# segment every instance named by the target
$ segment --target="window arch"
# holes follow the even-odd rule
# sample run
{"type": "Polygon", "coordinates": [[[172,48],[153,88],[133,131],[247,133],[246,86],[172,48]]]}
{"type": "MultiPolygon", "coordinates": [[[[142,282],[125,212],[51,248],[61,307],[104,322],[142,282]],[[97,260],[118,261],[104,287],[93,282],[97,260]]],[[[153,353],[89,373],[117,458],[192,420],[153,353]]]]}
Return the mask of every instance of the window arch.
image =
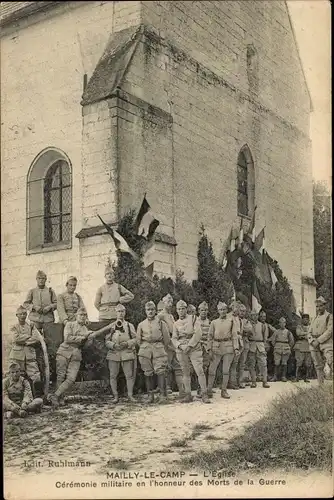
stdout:
{"type": "Polygon", "coordinates": [[[40,153],[33,162],[29,170],[27,180],[27,248],[28,252],[42,251],[46,249],[70,248],[72,239],[72,191],[71,168],[70,161],[65,153],[55,148],[48,148],[40,153]]]}
{"type": "Polygon", "coordinates": [[[254,209],[255,203],[255,182],[254,165],[252,156],[249,148],[246,144],[239,152],[237,164],[237,208],[239,216],[250,216],[250,215],[254,209]]]}

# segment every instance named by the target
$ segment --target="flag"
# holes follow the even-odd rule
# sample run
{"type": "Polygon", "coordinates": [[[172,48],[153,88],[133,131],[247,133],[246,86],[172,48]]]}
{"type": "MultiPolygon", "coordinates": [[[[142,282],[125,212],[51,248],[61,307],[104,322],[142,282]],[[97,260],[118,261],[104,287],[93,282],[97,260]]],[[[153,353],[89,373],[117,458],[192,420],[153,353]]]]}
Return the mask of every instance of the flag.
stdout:
{"type": "Polygon", "coordinates": [[[260,251],[265,249],[265,228],[263,228],[257,236],[256,236],[254,244],[254,249],[260,251]]]}
{"type": "Polygon", "coordinates": [[[224,269],[226,268],[227,262],[227,256],[229,251],[230,253],[231,249],[231,240],[232,236],[231,233],[231,229],[229,233],[229,234],[222,247],[220,252],[219,259],[219,265],[224,269]]]}
{"type": "Polygon", "coordinates": [[[152,238],[155,231],[159,225],[159,221],[155,218],[151,210],[151,208],[146,198],[145,194],[136,219],[135,226],[137,234],[149,240],[152,238]]]}
{"type": "Polygon", "coordinates": [[[114,230],[107,224],[103,221],[101,217],[97,214],[97,215],[110,236],[112,237],[116,250],[118,250],[121,252],[129,253],[134,259],[138,259],[138,257],[136,253],[131,249],[126,241],[118,232],[114,230]]]}
{"type": "Polygon", "coordinates": [[[254,280],[252,288],[252,310],[254,310],[257,312],[259,312],[260,311],[262,307],[261,306],[259,293],[257,288],[256,281],[254,280]]]}
{"type": "Polygon", "coordinates": [[[255,215],[257,207],[256,205],[252,213],[251,219],[247,232],[248,235],[251,236],[253,243],[255,240],[255,215]]]}
{"type": "Polygon", "coordinates": [[[296,312],[297,307],[296,306],[296,302],[295,297],[293,291],[291,291],[291,308],[293,312],[296,312]]]}
{"type": "MultiPolygon", "coordinates": [[[[273,287],[272,274],[273,270],[270,265],[267,252],[264,249],[262,252],[261,267],[260,271],[263,282],[268,286],[273,287]]],[[[277,278],[276,281],[277,283],[277,278]]]]}
{"type": "Polygon", "coordinates": [[[272,289],[275,289],[276,284],[278,281],[278,280],[274,271],[274,270],[270,264],[269,266],[271,277],[272,285],[272,289]]]}

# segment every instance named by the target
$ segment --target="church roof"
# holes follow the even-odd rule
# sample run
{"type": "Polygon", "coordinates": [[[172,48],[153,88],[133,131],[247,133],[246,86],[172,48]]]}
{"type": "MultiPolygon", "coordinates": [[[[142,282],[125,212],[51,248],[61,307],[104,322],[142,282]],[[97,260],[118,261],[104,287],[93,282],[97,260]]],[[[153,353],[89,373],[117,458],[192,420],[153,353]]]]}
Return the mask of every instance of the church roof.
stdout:
{"type": "Polygon", "coordinates": [[[131,62],[139,42],[142,31],[142,26],[130,27],[119,32],[113,33],[110,37],[107,46],[94,71],[84,91],[81,103],[83,105],[91,104],[105,99],[111,96],[117,88],[121,86],[131,62]]]}
{"type": "Polygon", "coordinates": [[[37,12],[44,11],[64,2],[56,1],[41,1],[19,2],[10,2],[0,2],[0,25],[2,26],[10,24],[28,16],[37,12]]]}

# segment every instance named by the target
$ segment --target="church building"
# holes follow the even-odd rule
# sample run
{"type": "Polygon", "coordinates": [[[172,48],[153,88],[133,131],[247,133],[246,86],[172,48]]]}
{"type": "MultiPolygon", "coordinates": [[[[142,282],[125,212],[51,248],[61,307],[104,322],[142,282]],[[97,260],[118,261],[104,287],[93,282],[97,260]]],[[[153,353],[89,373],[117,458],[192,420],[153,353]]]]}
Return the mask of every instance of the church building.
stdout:
{"type": "Polygon", "coordinates": [[[159,223],[153,244],[145,256],[145,265],[150,275],[173,276],[179,268],[189,280],[196,278],[199,231],[203,225],[217,255],[235,220],[249,220],[256,205],[256,233],[265,226],[266,249],[279,264],[294,290],[297,306],[312,314],[315,300],[312,204],[312,171],[309,129],[312,106],[287,5],[284,1],[175,1],[77,1],[1,2],[1,131],[2,279],[4,332],[15,319],[15,311],[35,282],[36,271],[42,269],[47,273],[49,285],[58,293],[63,292],[68,275],[78,277],[78,290],[87,306],[90,319],[98,318],[93,304],[96,290],[104,282],[104,268],[108,257],[115,258],[113,243],[97,216],[114,225],[130,209],[138,210],[145,194],[159,223]]]}

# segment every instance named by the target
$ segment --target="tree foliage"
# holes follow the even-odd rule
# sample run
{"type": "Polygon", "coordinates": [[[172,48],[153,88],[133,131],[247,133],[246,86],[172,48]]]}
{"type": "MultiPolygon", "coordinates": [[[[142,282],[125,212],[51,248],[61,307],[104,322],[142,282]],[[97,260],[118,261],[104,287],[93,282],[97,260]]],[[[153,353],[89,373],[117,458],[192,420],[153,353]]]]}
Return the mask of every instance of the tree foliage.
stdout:
{"type": "Polygon", "coordinates": [[[317,182],[313,181],[313,214],[314,236],[315,275],[315,279],[317,283],[317,294],[323,296],[328,302],[328,306],[332,307],[332,260],[331,243],[332,239],[331,230],[331,199],[329,190],[326,182],[317,182]]]}

